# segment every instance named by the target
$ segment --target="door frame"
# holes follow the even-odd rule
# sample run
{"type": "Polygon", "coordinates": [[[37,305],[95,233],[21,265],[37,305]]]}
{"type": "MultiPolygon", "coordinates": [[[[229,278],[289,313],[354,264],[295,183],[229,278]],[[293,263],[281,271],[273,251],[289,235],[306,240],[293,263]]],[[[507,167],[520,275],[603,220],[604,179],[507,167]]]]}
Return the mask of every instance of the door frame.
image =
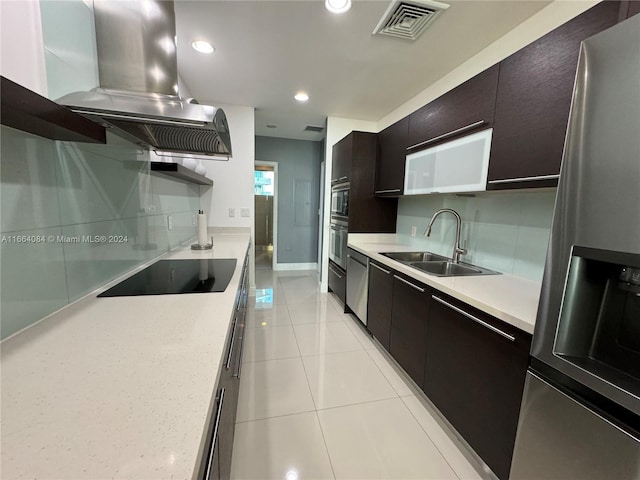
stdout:
{"type": "MultiPolygon", "coordinates": [[[[278,163],[276,162],[254,160],[254,166],[265,166],[272,167],[274,172],[274,184],[273,207],[273,220],[272,224],[273,236],[273,244],[272,267],[274,271],[277,264],[277,236],[278,214],[278,163]]],[[[254,194],[254,210],[255,208],[255,192],[254,194]]],[[[255,227],[255,214],[254,216],[254,229],[255,227]]],[[[255,244],[255,237],[254,242],[255,244]]]]}

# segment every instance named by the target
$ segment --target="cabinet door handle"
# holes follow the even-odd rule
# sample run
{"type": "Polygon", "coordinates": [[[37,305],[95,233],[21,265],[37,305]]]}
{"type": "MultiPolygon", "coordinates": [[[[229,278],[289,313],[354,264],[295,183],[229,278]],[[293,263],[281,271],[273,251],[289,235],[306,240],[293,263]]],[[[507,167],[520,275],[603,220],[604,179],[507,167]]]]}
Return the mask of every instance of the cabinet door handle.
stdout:
{"type": "Polygon", "coordinates": [[[336,277],[341,278],[342,278],[342,274],[341,276],[338,272],[336,272],[334,268],[329,267],[329,271],[330,269],[336,277]]]}
{"type": "Polygon", "coordinates": [[[422,288],[396,275],[394,275],[394,279],[395,278],[406,284],[415,289],[423,293],[425,292],[425,289],[422,288]]]}
{"type": "Polygon", "coordinates": [[[370,263],[370,265],[383,272],[386,274],[390,274],[392,272],[381,267],[374,263],[370,263]]]}
{"type": "Polygon", "coordinates": [[[237,367],[235,372],[234,373],[234,377],[240,379],[241,370],[242,366],[243,353],[244,339],[244,331],[243,329],[242,335],[239,339],[240,345],[240,349],[237,367]]]}
{"type": "Polygon", "coordinates": [[[230,341],[226,359],[225,364],[225,370],[229,370],[233,353],[235,340],[235,336],[238,320],[238,314],[236,313],[233,326],[231,339],[230,341]]]}
{"type": "Polygon", "coordinates": [[[223,402],[224,402],[225,388],[221,388],[219,392],[213,431],[212,433],[211,446],[209,450],[208,456],[207,465],[205,472],[204,478],[208,480],[215,478],[212,471],[212,467],[215,450],[215,446],[218,438],[223,402]]]}
{"type": "Polygon", "coordinates": [[[410,150],[433,143],[438,141],[472,129],[481,125],[485,123],[485,120],[481,120],[465,126],[440,135],[419,143],[406,148],[410,150]]]}
{"type": "Polygon", "coordinates": [[[343,176],[338,179],[340,180],[345,180],[349,177],[345,176],[343,176]]]}
{"type": "Polygon", "coordinates": [[[373,193],[375,194],[388,193],[396,193],[402,191],[399,189],[388,189],[384,190],[377,190],[373,193]]]}
{"type": "Polygon", "coordinates": [[[436,296],[432,295],[432,299],[442,304],[466,317],[483,326],[507,339],[511,341],[515,341],[515,337],[511,335],[476,317],[453,305],[436,296]]]}
{"type": "Polygon", "coordinates": [[[545,175],[525,177],[512,178],[493,180],[488,181],[488,183],[493,184],[507,183],[520,182],[534,181],[539,180],[549,180],[558,179],[560,175],[558,174],[554,174],[550,175],[545,175]]]}

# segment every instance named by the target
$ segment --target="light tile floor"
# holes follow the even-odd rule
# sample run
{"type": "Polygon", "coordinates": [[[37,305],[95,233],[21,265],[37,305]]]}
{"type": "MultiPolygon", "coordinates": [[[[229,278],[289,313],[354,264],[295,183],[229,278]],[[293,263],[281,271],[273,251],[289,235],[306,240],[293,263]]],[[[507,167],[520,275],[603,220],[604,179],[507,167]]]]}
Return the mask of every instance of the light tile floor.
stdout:
{"type": "Polygon", "coordinates": [[[343,312],[342,304],[334,295],[320,292],[317,273],[304,271],[274,272],[267,268],[256,270],[256,297],[250,299],[247,323],[232,465],[232,478],[269,480],[338,479],[469,479],[492,478],[441,420],[419,390],[359,324],[356,318],[343,312]]]}

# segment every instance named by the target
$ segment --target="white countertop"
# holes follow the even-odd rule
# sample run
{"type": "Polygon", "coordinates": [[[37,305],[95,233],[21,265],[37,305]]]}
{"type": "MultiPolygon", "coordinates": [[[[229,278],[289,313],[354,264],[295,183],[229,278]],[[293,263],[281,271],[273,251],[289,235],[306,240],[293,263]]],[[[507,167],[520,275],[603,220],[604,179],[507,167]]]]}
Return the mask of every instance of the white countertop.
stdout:
{"type": "Polygon", "coordinates": [[[416,248],[402,244],[394,234],[349,234],[347,245],[373,259],[436,289],[495,317],[528,333],[533,334],[541,288],[541,283],[506,274],[498,275],[445,277],[437,277],[425,273],[379,254],[385,252],[416,251],[416,248]]]}
{"type": "MultiPolygon", "coordinates": [[[[187,244],[160,258],[238,258],[236,269],[226,292],[215,293],[96,298],[96,294],[122,280],[124,276],[1,343],[1,479],[12,479],[191,479],[196,466],[204,428],[224,348],[250,235],[244,234],[215,234],[213,251],[192,251],[187,244]]],[[[142,266],[125,276],[141,270],[142,266]]]]}

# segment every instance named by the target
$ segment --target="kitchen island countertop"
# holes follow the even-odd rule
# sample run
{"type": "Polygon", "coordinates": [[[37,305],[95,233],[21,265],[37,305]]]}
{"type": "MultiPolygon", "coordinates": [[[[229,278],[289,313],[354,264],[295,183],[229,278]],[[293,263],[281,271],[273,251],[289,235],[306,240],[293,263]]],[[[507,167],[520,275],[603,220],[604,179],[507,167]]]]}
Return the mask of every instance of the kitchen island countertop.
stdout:
{"type": "Polygon", "coordinates": [[[541,287],[541,283],[507,274],[478,276],[439,277],[433,276],[382,255],[383,252],[417,251],[416,246],[408,246],[399,241],[395,234],[349,234],[348,246],[389,267],[470,305],[528,333],[532,334],[534,330],[541,287]]]}
{"type": "Polygon", "coordinates": [[[246,251],[250,238],[248,233],[218,233],[214,232],[213,251],[192,251],[187,243],[164,255],[162,259],[237,258],[236,268],[226,292],[101,298],[95,298],[97,294],[152,263],[145,264],[4,341],[1,345],[1,396],[2,444],[0,477],[4,479],[165,479],[191,479],[199,459],[203,432],[222,360],[246,251]]]}

